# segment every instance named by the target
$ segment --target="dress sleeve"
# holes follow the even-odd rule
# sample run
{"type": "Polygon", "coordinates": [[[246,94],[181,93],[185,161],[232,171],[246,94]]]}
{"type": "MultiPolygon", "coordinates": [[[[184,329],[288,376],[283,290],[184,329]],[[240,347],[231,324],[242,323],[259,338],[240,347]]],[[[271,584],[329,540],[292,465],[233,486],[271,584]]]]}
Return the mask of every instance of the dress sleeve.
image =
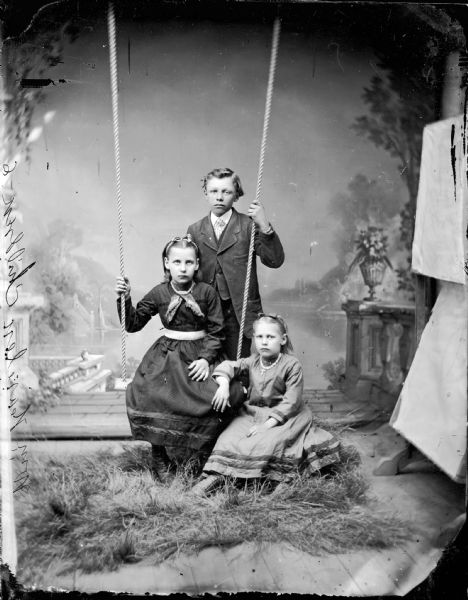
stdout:
{"type": "Polygon", "coordinates": [[[207,286],[207,312],[205,324],[205,329],[207,334],[203,340],[203,344],[198,358],[204,358],[211,364],[214,362],[220,351],[225,338],[224,333],[224,322],[221,305],[220,301],[217,294],[213,288],[207,286]]]}
{"type": "Polygon", "coordinates": [[[255,236],[255,254],[260,257],[261,263],[270,268],[278,268],[283,264],[285,257],[282,244],[276,232],[274,231],[265,234],[256,229],[255,236]]]}
{"type": "MultiPolygon", "coordinates": [[[[154,290],[152,290],[147,294],[137,303],[136,307],[134,307],[130,298],[126,299],[125,304],[125,330],[130,333],[140,331],[154,315],[158,314],[158,305],[156,301],[156,296],[154,290]]],[[[121,318],[121,306],[120,297],[117,300],[117,307],[120,320],[121,318]]]]}
{"type": "Polygon", "coordinates": [[[286,390],[282,399],[271,411],[269,416],[277,420],[281,424],[285,423],[289,418],[299,413],[303,406],[303,371],[300,362],[296,361],[286,368],[285,381],[286,390]]]}
{"type": "Polygon", "coordinates": [[[211,377],[215,378],[219,376],[226,377],[229,381],[236,377],[245,372],[249,372],[250,368],[253,363],[253,358],[252,356],[244,358],[234,361],[227,360],[220,363],[214,370],[211,377]]]}

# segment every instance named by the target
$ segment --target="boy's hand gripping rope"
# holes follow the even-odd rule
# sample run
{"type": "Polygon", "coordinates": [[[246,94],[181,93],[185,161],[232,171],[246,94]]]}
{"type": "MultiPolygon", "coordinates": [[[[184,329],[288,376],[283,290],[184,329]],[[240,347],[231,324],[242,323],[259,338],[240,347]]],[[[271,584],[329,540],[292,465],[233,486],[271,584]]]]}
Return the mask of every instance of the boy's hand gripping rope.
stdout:
{"type": "MultiPolygon", "coordinates": [[[[120,172],[120,153],[118,107],[118,84],[117,69],[115,16],[113,3],[111,1],[108,6],[108,29],[111,87],[113,122],[114,150],[116,177],[116,192],[118,219],[119,249],[120,265],[120,275],[124,277],[123,227],[121,193],[120,172]]],[[[274,80],[277,59],[281,22],[277,17],[274,24],[268,84],[261,145],[255,202],[259,202],[262,182],[263,169],[269,123],[270,119],[274,80]]],[[[237,358],[240,358],[241,353],[250,283],[255,239],[255,223],[252,223],[247,268],[237,353],[237,358]]],[[[122,360],[122,380],[126,381],[126,338],[125,315],[125,294],[121,294],[120,298],[121,308],[121,338],[122,360]]]]}
{"type": "MultiPolygon", "coordinates": [[[[118,220],[118,234],[120,266],[120,273],[121,277],[125,277],[124,264],[123,237],[123,227],[121,193],[120,163],[119,125],[118,106],[118,83],[117,66],[116,43],[116,30],[114,9],[114,5],[111,1],[108,6],[108,29],[109,51],[112,107],[113,121],[114,154],[115,160],[116,182],[116,193],[118,220]]],[[[126,365],[126,344],[125,301],[125,295],[123,292],[120,297],[121,319],[121,372],[123,381],[127,380],[126,365]]]]}
{"type": "MultiPolygon", "coordinates": [[[[271,107],[279,43],[281,20],[277,17],[274,22],[268,82],[265,109],[262,138],[260,150],[257,182],[255,202],[259,202],[261,190],[264,161],[267,139],[271,111],[271,107]]],[[[244,291],[242,311],[237,351],[237,359],[241,358],[243,336],[244,332],[247,307],[250,285],[251,273],[255,242],[255,224],[253,221],[252,226],[248,257],[246,279],[244,291]]]]}

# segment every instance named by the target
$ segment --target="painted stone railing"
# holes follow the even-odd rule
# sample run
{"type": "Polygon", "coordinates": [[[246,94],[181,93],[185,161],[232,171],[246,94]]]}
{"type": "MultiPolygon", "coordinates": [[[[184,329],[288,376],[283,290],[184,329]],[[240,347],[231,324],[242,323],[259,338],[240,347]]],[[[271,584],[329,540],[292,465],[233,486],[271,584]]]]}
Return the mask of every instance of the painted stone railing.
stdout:
{"type": "MultiPolygon", "coordinates": [[[[61,391],[67,393],[80,393],[94,391],[104,391],[107,380],[111,374],[110,369],[101,369],[101,362],[105,355],[91,355],[84,351],[80,357],[68,359],[66,365],[53,372],[48,373],[43,382],[44,386],[54,391],[61,391]]],[[[40,362],[36,360],[36,365],[40,362]]]]}
{"type": "Polygon", "coordinates": [[[411,305],[386,303],[378,301],[372,302],[349,300],[341,306],[347,315],[347,335],[345,389],[347,397],[362,401],[374,397],[386,400],[390,405],[395,402],[410,366],[415,350],[415,308],[411,305]]]}
{"type": "Polygon", "coordinates": [[[45,378],[44,384],[54,390],[58,390],[62,389],[71,382],[76,379],[80,377],[80,371],[78,366],[66,366],[50,374],[45,378]]]}
{"type": "Polygon", "coordinates": [[[70,361],[74,358],[73,356],[51,355],[46,355],[42,356],[36,355],[30,355],[28,360],[30,368],[38,375],[40,374],[47,375],[53,372],[55,372],[67,366],[70,361]]]}

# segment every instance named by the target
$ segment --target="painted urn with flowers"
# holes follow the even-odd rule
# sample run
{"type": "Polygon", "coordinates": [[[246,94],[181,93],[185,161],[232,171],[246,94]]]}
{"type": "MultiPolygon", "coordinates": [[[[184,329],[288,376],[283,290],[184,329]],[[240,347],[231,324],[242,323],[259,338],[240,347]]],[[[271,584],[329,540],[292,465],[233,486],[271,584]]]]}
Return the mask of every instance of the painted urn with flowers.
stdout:
{"type": "Polygon", "coordinates": [[[360,230],[359,235],[355,242],[357,251],[355,256],[349,267],[348,274],[355,266],[359,266],[365,283],[369,289],[369,296],[363,300],[368,301],[372,301],[376,300],[375,288],[382,283],[387,266],[393,269],[392,265],[387,256],[388,243],[382,229],[374,226],[370,226],[364,230],[360,230]]]}

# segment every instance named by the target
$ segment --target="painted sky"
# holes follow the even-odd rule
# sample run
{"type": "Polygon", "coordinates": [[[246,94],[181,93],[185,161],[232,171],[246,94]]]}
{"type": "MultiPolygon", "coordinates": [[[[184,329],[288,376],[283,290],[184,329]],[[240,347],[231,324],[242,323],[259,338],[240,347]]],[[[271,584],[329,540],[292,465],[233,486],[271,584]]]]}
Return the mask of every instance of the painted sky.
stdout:
{"type": "MultiPolygon", "coordinates": [[[[145,291],[161,279],[159,253],[168,238],[186,231],[187,226],[208,212],[200,181],[202,175],[217,166],[230,166],[240,174],[246,193],[236,207],[243,212],[254,197],[265,99],[271,34],[269,25],[168,21],[156,23],[118,23],[118,50],[120,89],[120,129],[126,270],[134,286],[145,291]]],[[[319,37],[282,31],[262,194],[269,217],[285,245],[286,261],[280,271],[260,270],[264,293],[277,287],[292,286],[297,278],[318,279],[337,262],[330,245],[334,224],[328,213],[329,199],[343,191],[358,172],[377,179],[394,191],[396,202],[406,199],[394,160],[351,131],[350,126],[356,117],[367,112],[360,95],[377,69],[372,55],[325,31],[319,37]],[[310,241],[318,242],[309,256],[310,241]]],[[[53,79],[66,78],[73,82],[47,87],[45,101],[36,108],[35,121],[39,123],[47,111],[55,111],[54,117],[32,149],[32,162],[17,168],[14,179],[27,240],[34,240],[54,218],[70,219],[84,230],[84,244],[77,252],[98,261],[115,275],[119,269],[115,199],[112,126],[106,25],[102,22],[65,48],[64,61],[47,74],[53,79]]]]}

